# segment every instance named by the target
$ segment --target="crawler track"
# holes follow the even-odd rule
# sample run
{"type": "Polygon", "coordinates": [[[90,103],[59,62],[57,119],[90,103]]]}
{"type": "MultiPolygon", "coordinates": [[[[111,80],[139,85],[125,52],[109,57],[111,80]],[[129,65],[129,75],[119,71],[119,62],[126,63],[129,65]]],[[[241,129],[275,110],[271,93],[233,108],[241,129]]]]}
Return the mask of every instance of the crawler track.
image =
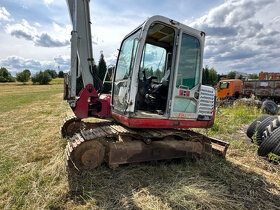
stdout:
{"type": "Polygon", "coordinates": [[[213,151],[218,154],[224,156],[226,152],[228,145],[227,143],[220,140],[209,138],[201,134],[187,130],[167,129],[130,129],[124,126],[106,122],[97,124],[91,123],[87,124],[88,130],[84,127],[77,133],[73,137],[69,139],[66,148],[66,155],[68,172],[71,174],[78,174],[85,170],[90,170],[95,168],[104,162],[108,164],[110,168],[115,168],[122,164],[169,159],[191,157],[211,157],[213,151]]]}

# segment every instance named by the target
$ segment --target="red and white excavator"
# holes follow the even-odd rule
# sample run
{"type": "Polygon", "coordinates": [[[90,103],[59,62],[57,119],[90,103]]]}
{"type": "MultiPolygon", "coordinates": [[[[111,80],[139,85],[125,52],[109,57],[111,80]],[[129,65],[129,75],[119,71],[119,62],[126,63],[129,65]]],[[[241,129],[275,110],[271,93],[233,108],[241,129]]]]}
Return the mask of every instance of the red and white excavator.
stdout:
{"type": "Polygon", "coordinates": [[[112,72],[112,85],[111,94],[101,94],[104,82],[94,70],[94,61],[92,53],[92,45],[91,26],[89,8],[89,0],[67,0],[73,27],[71,42],[71,71],[65,75],[64,90],[64,98],[69,104],[75,115],[66,119],[61,128],[62,137],[69,137],[66,152],[69,171],[76,173],[88,169],[92,169],[105,162],[112,168],[128,163],[190,157],[210,157],[213,151],[224,156],[228,147],[228,143],[188,130],[190,128],[208,128],[213,125],[215,116],[215,93],[214,88],[202,85],[202,65],[205,33],[194,29],[168,18],[160,16],[154,16],[148,19],[124,38],[121,44],[116,64],[112,72]],[[94,123],[81,120],[88,117],[108,119],[94,123]],[[82,79],[83,87],[79,92],[77,82],[82,79]]]}

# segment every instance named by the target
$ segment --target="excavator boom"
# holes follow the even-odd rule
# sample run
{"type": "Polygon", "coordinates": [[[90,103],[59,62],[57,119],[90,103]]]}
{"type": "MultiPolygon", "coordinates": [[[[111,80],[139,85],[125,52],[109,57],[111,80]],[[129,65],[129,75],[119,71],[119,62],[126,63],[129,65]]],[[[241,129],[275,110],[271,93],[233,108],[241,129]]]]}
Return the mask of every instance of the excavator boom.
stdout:
{"type": "Polygon", "coordinates": [[[84,85],[93,84],[93,76],[90,72],[93,65],[92,45],[90,20],[89,7],[89,0],[77,1],[79,0],[67,0],[68,6],[69,11],[73,28],[71,35],[71,68],[70,73],[71,83],[69,91],[69,98],[74,98],[76,95],[76,83],[77,77],[80,77],[82,75],[84,85]]]}
{"type": "Polygon", "coordinates": [[[89,8],[89,4],[90,0],[67,0],[70,15],[73,28],[71,35],[71,66],[69,74],[65,74],[64,85],[64,100],[67,100],[75,115],[81,118],[88,117],[90,111],[92,116],[101,117],[110,117],[110,101],[106,100],[100,99],[98,93],[102,91],[102,80],[97,76],[97,72],[94,71],[94,62],[92,50],[92,43],[91,26],[89,8]],[[77,88],[78,79],[82,80],[83,87],[81,91],[77,93],[78,86],[77,88]],[[76,99],[78,95],[80,99],[76,99]]]}

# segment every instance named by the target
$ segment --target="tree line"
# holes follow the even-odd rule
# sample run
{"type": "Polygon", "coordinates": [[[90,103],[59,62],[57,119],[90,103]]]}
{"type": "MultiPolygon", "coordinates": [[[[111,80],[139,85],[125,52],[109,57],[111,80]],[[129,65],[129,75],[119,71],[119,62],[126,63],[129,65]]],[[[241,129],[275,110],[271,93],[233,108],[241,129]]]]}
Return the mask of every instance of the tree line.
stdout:
{"type": "MultiPolygon", "coordinates": [[[[217,74],[216,70],[214,68],[210,68],[210,70],[207,65],[205,68],[203,68],[202,84],[205,85],[216,86],[217,84],[221,79],[221,75],[217,74]]],[[[227,74],[226,79],[244,79],[242,75],[240,74],[236,74],[236,72],[232,71],[227,74]]],[[[248,75],[248,79],[258,79],[258,75],[254,73],[255,74],[250,74],[248,75]]]]}
{"type": "MultiPolygon", "coordinates": [[[[17,73],[15,77],[13,77],[9,71],[5,67],[1,67],[0,70],[0,82],[14,82],[16,81],[24,83],[28,82],[31,78],[32,83],[35,84],[42,84],[40,85],[48,84],[52,79],[59,78],[64,78],[64,72],[62,71],[57,72],[57,71],[51,69],[47,69],[43,71],[40,71],[33,75],[31,75],[31,71],[29,69],[25,69],[21,72],[17,73]]],[[[98,77],[103,81],[105,75],[107,70],[107,66],[104,57],[103,53],[101,53],[99,61],[97,66],[94,61],[93,71],[97,73],[98,77]]],[[[106,83],[103,88],[103,92],[109,92],[111,88],[111,84],[107,83],[106,83]]],[[[82,87],[83,89],[82,79],[83,78],[79,78],[82,87]]],[[[110,75],[107,75],[106,80],[110,80],[110,75]]]]}
{"type": "MultiPolygon", "coordinates": [[[[14,82],[16,81],[25,83],[30,80],[35,84],[48,84],[52,79],[59,78],[64,78],[64,72],[59,70],[58,74],[55,70],[48,69],[38,72],[32,76],[30,70],[26,69],[16,74],[16,77],[13,77],[9,71],[4,67],[0,67],[0,82],[14,82]]],[[[221,79],[219,75],[214,68],[210,68],[207,66],[203,68],[202,77],[202,84],[205,85],[216,86],[221,79]]],[[[94,61],[93,71],[97,73],[98,77],[103,81],[105,75],[107,70],[107,66],[104,57],[103,53],[101,52],[99,61],[97,66],[94,61]]],[[[151,67],[146,69],[146,77],[151,76],[155,74],[159,78],[163,77],[163,72],[158,69],[154,71],[151,67]]],[[[237,76],[235,72],[232,71],[227,74],[227,79],[242,79],[242,75],[237,76]]],[[[82,78],[80,77],[77,82],[77,93],[83,88],[82,78]]],[[[109,92],[111,89],[111,83],[105,83],[103,87],[103,92],[109,92]]],[[[258,74],[249,74],[248,77],[250,79],[258,79],[258,74]]],[[[107,74],[106,79],[107,81],[110,80],[110,75],[107,74]]]]}
{"type": "MultiPolygon", "coordinates": [[[[235,73],[237,72],[232,71],[227,74],[227,79],[242,79],[240,80],[244,79],[242,75],[240,74],[235,73]]],[[[255,73],[251,74],[249,74],[248,77],[248,79],[250,79],[254,80],[258,79],[258,75],[255,73]]]]}
{"type": "Polygon", "coordinates": [[[47,84],[53,79],[58,78],[62,78],[65,76],[64,75],[63,71],[59,71],[58,74],[55,70],[49,69],[47,69],[43,71],[38,72],[32,76],[31,77],[31,72],[29,69],[25,69],[21,72],[17,73],[15,77],[13,77],[9,71],[4,67],[1,67],[0,70],[0,82],[14,82],[16,81],[24,83],[28,82],[31,78],[31,80],[34,84],[38,83],[39,84],[47,84]]]}

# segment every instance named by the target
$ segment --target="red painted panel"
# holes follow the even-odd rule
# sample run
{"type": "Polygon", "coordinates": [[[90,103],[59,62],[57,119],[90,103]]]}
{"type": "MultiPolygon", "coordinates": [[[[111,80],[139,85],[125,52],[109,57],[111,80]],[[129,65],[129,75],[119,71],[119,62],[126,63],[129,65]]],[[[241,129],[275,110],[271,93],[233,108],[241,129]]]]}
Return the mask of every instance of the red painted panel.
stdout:
{"type": "Polygon", "coordinates": [[[76,107],[72,108],[75,114],[78,118],[86,118],[92,116],[103,118],[106,118],[110,116],[110,98],[106,97],[103,99],[99,99],[99,97],[93,85],[89,83],[85,88],[81,90],[80,94],[80,98],[78,99],[76,103],[76,107]]]}
{"type": "Polygon", "coordinates": [[[179,96],[189,97],[190,95],[190,91],[189,90],[185,90],[181,89],[179,91],[179,96]]]}
{"type": "Polygon", "coordinates": [[[112,117],[117,121],[131,128],[205,128],[210,127],[213,125],[215,116],[215,112],[214,111],[213,117],[211,121],[207,121],[187,120],[177,120],[159,119],[155,119],[135,118],[129,118],[127,117],[114,112],[112,112],[112,117]]]}

